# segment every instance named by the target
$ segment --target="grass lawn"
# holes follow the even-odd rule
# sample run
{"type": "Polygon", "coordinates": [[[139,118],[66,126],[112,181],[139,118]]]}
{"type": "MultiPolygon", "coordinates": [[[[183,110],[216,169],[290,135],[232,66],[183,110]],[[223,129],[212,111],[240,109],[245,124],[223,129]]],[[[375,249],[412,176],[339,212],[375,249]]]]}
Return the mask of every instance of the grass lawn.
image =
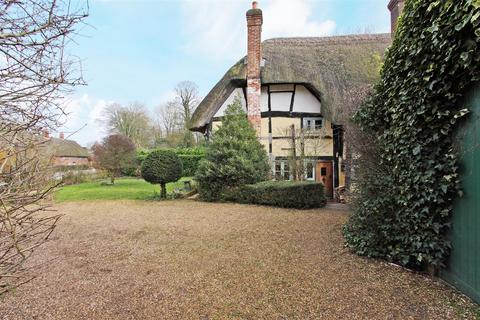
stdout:
{"type": "MultiPolygon", "coordinates": [[[[141,179],[131,178],[120,178],[115,180],[115,185],[105,185],[100,182],[93,182],[67,186],[60,188],[55,195],[55,200],[59,202],[69,201],[90,200],[145,200],[152,199],[160,195],[160,185],[153,185],[141,179]]],[[[171,193],[176,188],[183,188],[185,180],[190,180],[193,178],[185,177],[176,182],[167,184],[167,193],[171,193]]]]}

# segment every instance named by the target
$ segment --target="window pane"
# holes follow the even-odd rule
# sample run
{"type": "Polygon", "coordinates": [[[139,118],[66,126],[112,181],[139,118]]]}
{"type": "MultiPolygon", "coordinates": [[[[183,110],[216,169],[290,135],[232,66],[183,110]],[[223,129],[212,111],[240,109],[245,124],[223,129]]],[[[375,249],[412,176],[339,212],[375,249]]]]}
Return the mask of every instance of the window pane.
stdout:
{"type": "Polygon", "coordinates": [[[321,176],[326,176],[327,174],[327,168],[326,167],[322,167],[321,170],[321,176]]]}
{"type": "Polygon", "coordinates": [[[284,163],[284,170],[283,177],[285,180],[289,180],[290,178],[289,168],[289,164],[288,163],[284,163]]]}
{"type": "Polygon", "coordinates": [[[313,179],[314,177],[314,171],[313,173],[314,167],[312,162],[307,162],[306,169],[306,178],[309,179],[313,179]]]}
{"type": "Polygon", "coordinates": [[[279,162],[275,162],[275,180],[280,180],[282,179],[281,170],[281,163],[279,162]]]}

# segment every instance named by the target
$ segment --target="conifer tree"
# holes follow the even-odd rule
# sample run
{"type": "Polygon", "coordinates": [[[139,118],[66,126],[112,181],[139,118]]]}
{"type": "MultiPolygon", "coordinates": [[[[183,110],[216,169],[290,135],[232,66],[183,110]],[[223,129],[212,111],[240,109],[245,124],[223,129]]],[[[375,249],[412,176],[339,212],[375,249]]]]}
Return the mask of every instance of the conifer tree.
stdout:
{"type": "Polygon", "coordinates": [[[200,164],[196,176],[196,180],[198,183],[200,196],[203,200],[210,201],[222,200],[226,194],[236,188],[246,184],[252,184],[266,179],[268,174],[269,169],[268,158],[266,152],[257,137],[255,131],[248,120],[246,114],[242,109],[240,100],[237,97],[232,104],[227,107],[220,127],[217,131],[213,133],[212,140],[207,146],[206,157],[200,164]]]}

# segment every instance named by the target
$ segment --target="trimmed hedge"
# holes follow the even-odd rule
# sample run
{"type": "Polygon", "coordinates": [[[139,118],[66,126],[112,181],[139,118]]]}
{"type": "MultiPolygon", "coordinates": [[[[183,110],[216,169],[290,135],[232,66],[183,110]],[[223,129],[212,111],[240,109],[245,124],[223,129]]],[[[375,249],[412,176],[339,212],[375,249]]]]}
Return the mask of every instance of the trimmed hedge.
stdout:
{"type": "MultiPolygon", "coordinates": [[[[182,163],[183,167],[183,176],[194,176],[198,168],[200,161],[205,158],[205,149],[201,147],[196,147],[194,148],[187,148],[165,149],[141,150],[137,152],[137,163],[141,166],[143,162],[149,154],[157,150],[168,150],[173,152],[178,155],[182,163]]],[[[136,168],[127,168],[124,170],[124,174],[130,176],[130,175],[135,176],[136,174],[136,168]]]]}
{"type": "Polygon", "coordinates": [[[179,157],[183,165],[183,170],[184,176],[194,176],[198,168],[200,161],[205,158],[205,155],[191,154],[178,154],[179,157]]]}
{"type": "Polygon", "coordinates": [[[279,207],[305,209],[325,207],[326,199],[324,185],[320,183],[310,182],[280,181],[265,181],[256,184],[246,185],[241,187],[230,193],[226,200],[247,204],[259,204],[279,207]]]}

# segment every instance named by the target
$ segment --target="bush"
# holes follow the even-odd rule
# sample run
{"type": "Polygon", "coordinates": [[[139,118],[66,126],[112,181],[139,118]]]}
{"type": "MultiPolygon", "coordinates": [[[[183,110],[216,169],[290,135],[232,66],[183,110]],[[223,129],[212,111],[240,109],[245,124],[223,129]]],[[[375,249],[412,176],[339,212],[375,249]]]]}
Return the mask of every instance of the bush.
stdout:
{"type": "Polygon", "coordinates": [[[206,154],[206,158],[202,160],[196,173],[195,179],[198,183],[200,199],[207,201],[212,201],[221,200],[223,196],[222,194],[230,190],[246,184],[252,184],[266,179],[269,169],[268,158],[265,150],[258,140],[255,131],[249,122],[245,113],[241,107],[240,102],[237,98],[234,103],[227,108],[220,127],[213,135],[212,140],[207,146],[206,154]]]}
{"type": "Polygon", "coordinates": [[[52,168],[56,171],[54,172],[64,172],[78,170],[86,170],[90,168],[89,165],[63,165],[59,166],[55,166],[52,168]]]}
{"type": "Polygon", "coordinates": [[[135,166],[131,166],[133,167],[126,167],[121,169],[121,174],[122,176],[133,177],[138,177],[139,175],[139,167],[135,166]]]}
{"type": "MultiPolygon", "coordinates": [[[[136,158],[139,165],[140,166],[148,155],[152,152],[156,150],[171,150],[179,156],[183,166],[183,176],[194,176],[198,168],[200,161],[205,158],[205,149],[201,147],[194,147],[192,148],[187,148],[165,149],[145,150],[141,150],[137,152],[136,158]]],[[[125,171],[125,175],[131,175],[127,173],[135,174],[134,170],[125,171]]]]}
{"type": "Polygon", "coordinates": [[[325,206],[326,200],[324,185],[320,183],[310,182],[280,181],[266,181],[255,184],[243,186],[236,190],[232,190],[230,194],[223,199],[246,204],[258,204],[265,205],[288,208],[296,208],[300,209],[319,208],[325,206]]]}
{"type": "Polygon", "coordinates": [[[101,170],[97,170],[96,172],[86,171],[68,171],[63,174],[61,178],[62,185],[68,185],[81,184],[81,183],[97,181],[104,179],[108,176],[108,172],[101,170]]]}
{"type": "Polygon", "coordinates": [[[199,155],[193,154],[189,155],[185,154],[180,154],[178,155],[182,163],[184,171],[184,175],[187,176],[194,176],[199,166],[201,160],[205,158],[205,156],[203,155],[199,155]]]}
{"type": "Polygon", "coordinates": [[[174,182],[178,180],[182,177],[183,167],[179,157],[173,151],[167,150],[155,150],[148,155],[142,163],[141,172],[143,178],[148,182],[155,184],[160,184],[161,188],[161,198],[166,199],[166,184],[170,182],[174,182]]]}

